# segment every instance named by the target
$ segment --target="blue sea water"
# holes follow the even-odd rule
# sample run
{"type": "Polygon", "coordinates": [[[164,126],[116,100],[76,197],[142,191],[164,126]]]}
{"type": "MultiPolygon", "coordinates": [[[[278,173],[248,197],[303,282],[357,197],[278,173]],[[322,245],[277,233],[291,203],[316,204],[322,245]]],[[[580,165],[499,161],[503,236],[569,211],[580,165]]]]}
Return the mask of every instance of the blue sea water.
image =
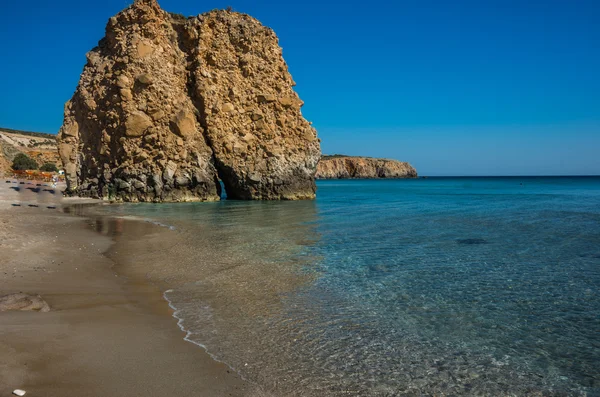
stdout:
{"type": "Polygon", "coordinates": [[[509,177],[505,178],[436,178],[405,180],[380,180],[318,181],[318,199],[304,202],[250,202],[228,201],[216,203],[110,206],[105,210],[112,214],[133,215],[173,226],[177,242],[168,252],[169,264],[155,251],[157,266],[149,272],[170,286],[166,295],[189,338],[248,379],[279,395],[386,396],[417,395],[577,395],[600,396],[600,177],[509,177]]]}

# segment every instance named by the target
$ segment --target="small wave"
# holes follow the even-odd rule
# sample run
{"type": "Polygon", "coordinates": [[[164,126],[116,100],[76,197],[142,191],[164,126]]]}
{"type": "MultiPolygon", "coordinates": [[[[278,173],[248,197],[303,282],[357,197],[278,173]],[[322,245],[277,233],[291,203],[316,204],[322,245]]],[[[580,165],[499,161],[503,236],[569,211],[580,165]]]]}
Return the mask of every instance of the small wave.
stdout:
{"type": "Polygon", "coordinates": [[[176,228],[175,226],[164,223],[154,220],[146,218],[144,221],[158,226],[167,228],[170,230],[176,230],[176,228]]]}
{"type": "Polygon", "coordinates": [[[248,379],[244,377],[242,373],[234,368],[226,362],[221,360],[215,355],[209,351],[207,347],[203,344],[190,338],[193,334],[192,332],[185,328],[183,324],[185,320],[179,316],[179,309],[177,309],[167,295],[175,291],[173,289],[169,289],[163,293],[163,297],[167,302],[169,306],[173,311],[172,316],[177,320],[177,324],[180,329],[186,334],[184,340],[202,348],[214,361],[224,364],[238,375],[245,381],[252,383],[248,379]]]}
{"type": "Polygon", "coordinates": [[[134,215],[123,215],[121,216],[117,216],[116,218],[127,220],[138,221],[142,221],[148,223],[154,224],[154,225],[162,227],[167,228],[170,230],[176,230],[176,226],[172,225],[155,220],[150,218],[142,217],[134,215]]]}

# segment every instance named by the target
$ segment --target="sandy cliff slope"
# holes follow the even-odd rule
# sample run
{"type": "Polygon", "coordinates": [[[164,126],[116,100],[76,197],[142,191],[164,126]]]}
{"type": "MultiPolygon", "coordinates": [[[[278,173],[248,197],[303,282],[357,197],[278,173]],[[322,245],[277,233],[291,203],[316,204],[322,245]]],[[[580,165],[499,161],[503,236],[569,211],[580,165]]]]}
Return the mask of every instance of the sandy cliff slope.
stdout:
{"type": "Polygon", "coordinates": [[[56,136],[49,134],[20,131],[0,128],[0,175],[10,174],[13,159],[19,153],[24,153],[34,159],[40,166],[46,163],[53,163],[60,167],[61,163],[58,153],[56,141],[56,136]]]}

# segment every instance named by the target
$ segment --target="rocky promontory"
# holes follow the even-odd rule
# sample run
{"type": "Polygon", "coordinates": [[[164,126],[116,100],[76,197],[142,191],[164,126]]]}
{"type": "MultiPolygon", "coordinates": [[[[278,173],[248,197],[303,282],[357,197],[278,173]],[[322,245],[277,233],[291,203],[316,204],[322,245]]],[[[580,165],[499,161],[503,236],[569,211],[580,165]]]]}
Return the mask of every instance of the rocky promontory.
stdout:
{"type": "Polygon", "coordinates": [[[221,195],[221,181],[229,198],[244,199],[309,199],[315,196],[314,174],[320,157],[320,145],[314,128],[303,117],[300,110],[303,104],[292,88],[295,84],[290,75],[275,33],[250,16],[226,10],[216,10],[190,18],[164,12],[155,0],[136,0],[133,5],[108,20],[105,36],[87,56],[87,61],[73,97],[65,106],[64,122],[59,134],[59,150],[66,171],[69,194],[129,201],[191,201],[218,200],[221,195]]]}
{"type": "Polygon", "coordinates": [[[371,178],[417,178],[417,171],[408,163],[395,160],[350,156],[335,155],[331,156],[323,156],[317,166],[316,179],[339,179],[362,178],[366,179],[371,178]]]}

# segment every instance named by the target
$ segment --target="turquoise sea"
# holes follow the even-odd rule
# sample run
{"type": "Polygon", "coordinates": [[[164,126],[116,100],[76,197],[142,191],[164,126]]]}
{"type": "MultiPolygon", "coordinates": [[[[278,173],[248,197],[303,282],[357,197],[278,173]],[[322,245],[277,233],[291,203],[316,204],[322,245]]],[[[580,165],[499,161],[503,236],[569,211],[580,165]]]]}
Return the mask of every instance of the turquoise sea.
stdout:
{"type": "Polygon", "coordinates": [[[110,215],[133,216],[168,226],[159,241],[147,240],[148,277],[165,286],[165,294],[190,341],[204,347],[211,355],[274,394],[287,396],[522,395],[577,395],[600,396],[600,177],[431,178],[426,179],[318,181],[318,200],[297,202],[237,202],[150,205],[146,204],[107,206],[102,210],[110,215]]]}

